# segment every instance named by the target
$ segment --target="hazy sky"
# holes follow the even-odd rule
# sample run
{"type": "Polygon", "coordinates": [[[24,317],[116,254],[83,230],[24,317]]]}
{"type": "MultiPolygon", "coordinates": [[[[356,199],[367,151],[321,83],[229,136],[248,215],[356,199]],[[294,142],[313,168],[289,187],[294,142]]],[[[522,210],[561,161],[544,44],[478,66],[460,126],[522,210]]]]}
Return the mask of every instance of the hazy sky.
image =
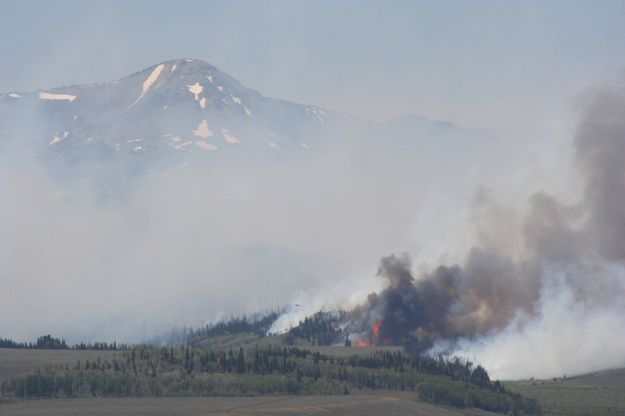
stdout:
{"type": "Polygon", "coordinates": [[[377,120],[411,112],[474,126],[493,125],[511,127],[526,126],[568,110],[570,99],[591,84],[619,77],[625,65],[625,1],[470,1],[240,1],[50,1],[0,0],[3,19],[0,28],[0,92],[112,80],[164,60],[182,57],[203,58],[266,95],[335,108],[377,120]]]}

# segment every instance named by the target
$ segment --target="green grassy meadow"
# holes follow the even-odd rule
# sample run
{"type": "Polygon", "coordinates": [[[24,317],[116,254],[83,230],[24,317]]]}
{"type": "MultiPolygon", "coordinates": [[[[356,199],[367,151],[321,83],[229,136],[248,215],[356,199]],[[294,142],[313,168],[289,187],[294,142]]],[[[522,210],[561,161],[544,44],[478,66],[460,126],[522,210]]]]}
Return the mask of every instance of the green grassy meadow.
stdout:
{"type": "Polygon", "coordinates": [[[560,378],[548,380],[524,380],[503,383],[506,388],[538,401],[545,415],[580,416],[602,416],[625,415],[625,369],[617,369],[592,373],[564,379],[560,378]]]}

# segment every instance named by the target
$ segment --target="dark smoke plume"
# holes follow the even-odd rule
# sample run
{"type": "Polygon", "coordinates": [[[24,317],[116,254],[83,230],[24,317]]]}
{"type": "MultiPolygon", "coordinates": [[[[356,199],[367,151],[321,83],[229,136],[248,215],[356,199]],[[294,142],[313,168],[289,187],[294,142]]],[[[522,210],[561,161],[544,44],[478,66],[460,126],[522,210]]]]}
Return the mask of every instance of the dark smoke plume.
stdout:
{"type": "Polygon", "coordinates": [[[416,277],[408,255],[383,257],[377,275],[387,280],[387,287],[379,293],[369,295],[367,302],[353,311],[354,332],[359,330],[369,333],[376,324],[375,334],[366,336],[375,344],[399,344],[414,345],[423,350],[439,340],[452,341],[496,334],[508,327],[514,319],[523,316],[529,321],[536,319],[542,303],[546,302],[545,289],[563,282],[565,288],[573,293],[574,303],[588,307],[623,303],[625,283],[623,275],[610,270],[625,265],[625,89],[609,91],[603,90],[592,94],[582,111],[574,141],[575,161],[584,181],[581,202],[573,206],[562,204],[555,198],[542,193],[535,194],[530,201],[530,210],[524,221],[523,233],[524,251],[520,254],[513,254],[489,245],[477,245],[469,251],[462,265],[440,266],[416,277]]]}
{"type": "Polygon", "coordinates": [[[462,336],[482,335],[492,330],[504,328],[519,309],[531,312],[538,297],[538,284],[530,283],[530,279],[536,279],[536,274],[489,250],[474,248],[469,254],[464,266],[440,266],[430,273],[415,279],[411,270],[411,262],[407,255],[383,257],[377,275],[388,280],[388,286],[378,294],[371,294],[366,303],[354,311],[355,320],[365,323],[360,325],[366,330],[379,320],[379,336],[372,341],[377,344],[404,344],[417,341],[421,347],[426,347],[438,339],[455,339],[462,336]]]}

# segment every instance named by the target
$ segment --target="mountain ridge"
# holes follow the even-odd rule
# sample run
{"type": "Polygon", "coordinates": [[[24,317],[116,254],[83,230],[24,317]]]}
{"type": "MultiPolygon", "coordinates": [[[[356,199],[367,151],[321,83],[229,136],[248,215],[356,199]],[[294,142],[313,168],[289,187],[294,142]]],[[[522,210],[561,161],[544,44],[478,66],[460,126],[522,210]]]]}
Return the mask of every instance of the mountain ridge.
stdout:
{"type": "Polygon", "coordinates": [[[191,57],[163,61],[112,81],[0,94],[0,147],[9,143],[17,147],[29,143],[44,160],[62,170],[73,169],[78,166],[110,176],[114,180],[143,172],[156,165],[155,161],[171,160],[175,166],[199,157],[214,164],[269,163],[295,157],[309,158],[328,152],[350,152],[356,157],[380,158],[383,151],[389,154],[397,151],[420,153],[430,145],[429,136],[442,135],[452,138],[460,129],[450,123],[430,120],[418,115],[405,115],[383,122],[373,122],[338,111],[265,96],[257,90],[250,88],[209,62],[191,57]]]}
{"type": "Polygon", "coordinates": [[[168,147],[178,151],[215,151],[221,148],[242,143],[238,135],[263,137],[263,145],[272,152],[286,149],[309,150],[312,145],[301,141],[317,135],[329,124],[344,117],[341,113],[264,96],[257,91],[242,85],[238,80],[205,61],[183,58],[161,62],[117,80],[100,83],[41,89],[30,92],[13,92],[0,95],[0,111],[5,114],[21,109],[28,113],[36,113],[37,119],[50,122],[41,129],[48,131],[48,145],[62,148],[61,144],[77,140],[86,144],[103,143],[116,152],[128,152],[129,143],[132,153],[168,147]],[[148,146],[134,144],[144,141],[148,146]]]}

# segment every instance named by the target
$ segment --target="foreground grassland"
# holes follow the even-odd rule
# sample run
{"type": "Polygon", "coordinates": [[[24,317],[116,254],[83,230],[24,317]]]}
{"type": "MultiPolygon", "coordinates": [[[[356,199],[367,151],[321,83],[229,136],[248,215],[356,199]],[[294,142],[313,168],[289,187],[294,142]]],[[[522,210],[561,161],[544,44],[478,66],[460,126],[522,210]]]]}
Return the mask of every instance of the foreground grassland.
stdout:
{"type": "Polygon", "coordinates": [[[518,392],[524,396],[536,399],[539,403],[545,415],[588,416],[604,416],[625,415],[625,369],[603,371],[564,379],[560,378],[549,380],[529,380],[509,382],[505,383],[505,387],[509,390],[518,392]]]}
{"type": "Polygon", "coordinates": [[[191,397],[187,398],[96,398],[78,399],[32,400],[0,405],[0,413],[4,416],[81,416],[85,415],[100,416],[118,415],[123,416],[143,416],[147,415],[162,416],[168,415],[187,416],[240,415],[323,415],[338,414],[348,416],[388,415],[453,416],[491,416],[495,414],[482,411],[447,408],[417,401],[414,394],[398,392],[376,392],[372,393],[343,396],[288,396],[220,398],[216,397],[206,398],[191,397]]]}
{"type": "Polygon", "coordinates": [[[102,360],[111,359],[116,352],[110,351],[71,350],[21,349],[0,348],[0,381],[9,378],[30,373],[40,368],[47,366],[56,366],[73,365],[79,360],[85,362],[89,360],[93,361],[99,358],[102,360]]]}
{"type": "Polygon", "coordinates": [[[535,414],[539,412],[534,401],[506,391],[496,382],[491,382],[483,369],[458,360],[449,361],[405,354],[400,350],[373,351],[365,348],[360,355],[323,354],[295,348],[275,345],[247,349],[209,350],[184,346],[165,348],[138,346],[128,350],[111,353],[99,351],[87,358],[82,351],[70,351],[63,363],[53,351],[22,350],[15,352],[16,356],[46,354],[56,357],[57,363],[29,372],[33,364],[24,365],[10,377],[0,374],[0,397],[6,406],[28,399],[75,399],[113,397],[233,397],[254,396],[272,397],[288,395],[303,397],[326,395],[342,397],[372,392],[408,393],[414,402],[419,400],[466,409],[477,408],[489,411],[535,414]]]}

